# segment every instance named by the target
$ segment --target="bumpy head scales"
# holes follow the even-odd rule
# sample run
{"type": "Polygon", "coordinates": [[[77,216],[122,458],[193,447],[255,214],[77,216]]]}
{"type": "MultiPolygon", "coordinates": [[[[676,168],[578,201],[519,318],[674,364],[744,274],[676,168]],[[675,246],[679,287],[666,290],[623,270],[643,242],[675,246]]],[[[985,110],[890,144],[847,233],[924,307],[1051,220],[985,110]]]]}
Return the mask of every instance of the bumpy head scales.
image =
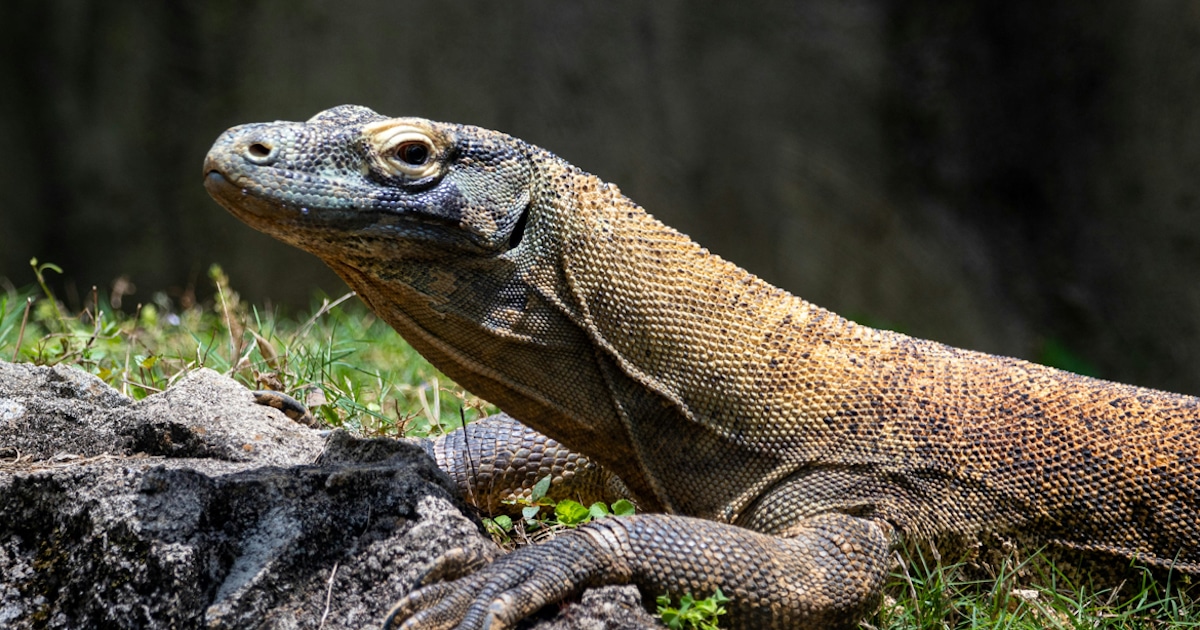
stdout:
{"type": "Polygon", "coordinates": [[[231,128],[217,139],[204,161],[205,184],[210,194],[232,213],[258,230],[323,257],[348,255],[348,250],[366,249],[386,243],[393,253],[436,254],[465,250],[476,253],[502,251],[519,234],[518,225],[530,201],[533,170],[529,146],[510,136],[474,127],[440,123],[417,118],[387,118],[365,107],[346,105],[324,111],[305,122],[282,122],[249,124],[231,128]]]}

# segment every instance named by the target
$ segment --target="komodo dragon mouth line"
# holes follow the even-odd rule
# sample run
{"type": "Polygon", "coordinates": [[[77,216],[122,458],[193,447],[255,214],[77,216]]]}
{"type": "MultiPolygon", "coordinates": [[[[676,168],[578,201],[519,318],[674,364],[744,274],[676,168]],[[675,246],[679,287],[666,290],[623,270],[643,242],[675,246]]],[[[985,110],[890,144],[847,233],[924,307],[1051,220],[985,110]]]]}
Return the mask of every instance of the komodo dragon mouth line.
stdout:
{"type": "Polygon", "coordinates": [[[323,207],[316,203],[304,204],[285,199],[273,199],[237,184],[219,170],[214,168],[208,171],[205,178],[205,186],[211,195],[236,215],[245,212],[264,217],[274,217],[308,221],[315,225],[323,225],[348,229],[361,229],[388,221],[400,221],[449,228],[460,228],[459,222],[443,217],[401,212],[375,207],[353,207],[349,208],[323,207]]]}

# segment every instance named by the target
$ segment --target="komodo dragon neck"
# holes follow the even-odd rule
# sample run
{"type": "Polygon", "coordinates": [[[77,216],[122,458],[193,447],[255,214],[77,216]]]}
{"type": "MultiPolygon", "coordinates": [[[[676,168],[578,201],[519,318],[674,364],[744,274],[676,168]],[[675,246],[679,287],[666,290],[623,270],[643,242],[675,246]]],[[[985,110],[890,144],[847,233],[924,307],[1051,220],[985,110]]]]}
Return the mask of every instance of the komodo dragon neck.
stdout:
{"type": "MultiPolygon", "coordinates": [[[[795,469],[794,462],[778,457],[745,410],[750,403],[744,387],[748,368],[762,361],[773,331],[782,326],[800,329],[816,314],[813,324],[821,330],[850,324],[771,285],[712,254],[644,212],[616,188],[587,173],[574,172],[568,194],[552,188],[533,192],[522,244],[540,253],[536,265],[492,259],[487,265],[446,267],[438,261],[391,261],[385,270],[371,260],[349,266],[343,258],[323,258],[381,315],[453,379],[517,417],[574,448],[590,454],[638,490],[643,504],[674,512],[731,520],[754,498],[795,469]],[[698,463],[697,450],[721,454],[722,465],[754,482],[702,488],[701,475],[678,475],[698,463]],[[612,259],[614,266],[591,264],[599,258],[612,259]]],[[[571,168],[553,156],[538,156],[535,179],[553,180],[552,173],[571,168]]]]}
{"type": "Polygon", "coordinates": [[[1200,540],[1191,524],[1200,521],[1200,404],[1193,398],[1117,384],[856,325],[771,286],[658,222],[611,186],[536,147],[496,132],[414,119],[388,119],[363,108],[341,107],[307,122],[237,127],[218,140],[206,164],[208,190],[229,210],[256,228],[317,254],[428,359],[458,382],[526,423],[616,471],[648,507],[779,532],[806,515],[840,512],[887,520],[905,535],[1035,530],[1043,541],[1200,570],[1200,540]],[[410,156],[405,142],[426,142],[410,156]]]}

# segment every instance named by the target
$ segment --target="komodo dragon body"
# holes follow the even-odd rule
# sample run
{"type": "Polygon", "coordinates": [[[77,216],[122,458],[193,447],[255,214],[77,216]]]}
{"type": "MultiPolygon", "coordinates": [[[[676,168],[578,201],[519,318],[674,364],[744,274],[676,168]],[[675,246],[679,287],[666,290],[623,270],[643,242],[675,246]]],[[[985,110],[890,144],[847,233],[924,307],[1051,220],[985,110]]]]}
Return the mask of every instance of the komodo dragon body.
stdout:
{"type": "Polygon", "coordinates": [[[206,188],[230,212],[257,229],[318,256],[437,368],[529,426],[589,457],[620,477],[646,514],[596,522],[504,556],[476,571],[451,556],[434,573],[459,579],[428,585],[402,599],[392,617],[402,628],[507,627],[544,605],[600,583],[635,583],[646,594],[710,593],[718,587],[731,597],[729,619],[736,628],[816,628],[851,626],[877,602],[893,544],[998,535],[1023,544],[1200,575],[1200,399],[1090,378],[858,325],[764,282],[654,219],[617,189],[542,149],[496,131],[413,118],[388,118],[363,107],[342,105],[302,123],[280,122],[237,126],[219,137],[205,161],[206,188]]]}

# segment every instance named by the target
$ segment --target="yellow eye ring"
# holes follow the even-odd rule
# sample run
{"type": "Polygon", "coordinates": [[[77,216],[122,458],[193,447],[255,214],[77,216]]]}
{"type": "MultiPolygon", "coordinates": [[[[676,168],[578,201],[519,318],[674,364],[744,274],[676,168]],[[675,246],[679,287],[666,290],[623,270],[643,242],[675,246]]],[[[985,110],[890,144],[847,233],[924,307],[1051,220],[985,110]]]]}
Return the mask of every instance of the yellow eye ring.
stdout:
{"type": "Polygon", "coordinates": [[[368,125],[364,130],[364,137],[375,156],[375,163],[387,173],[413,179],[419,179],[436,175],[442,167],[440,159],[442,152],[436,139],[425,130],[402,120],[393,120],[368,125]]]}

